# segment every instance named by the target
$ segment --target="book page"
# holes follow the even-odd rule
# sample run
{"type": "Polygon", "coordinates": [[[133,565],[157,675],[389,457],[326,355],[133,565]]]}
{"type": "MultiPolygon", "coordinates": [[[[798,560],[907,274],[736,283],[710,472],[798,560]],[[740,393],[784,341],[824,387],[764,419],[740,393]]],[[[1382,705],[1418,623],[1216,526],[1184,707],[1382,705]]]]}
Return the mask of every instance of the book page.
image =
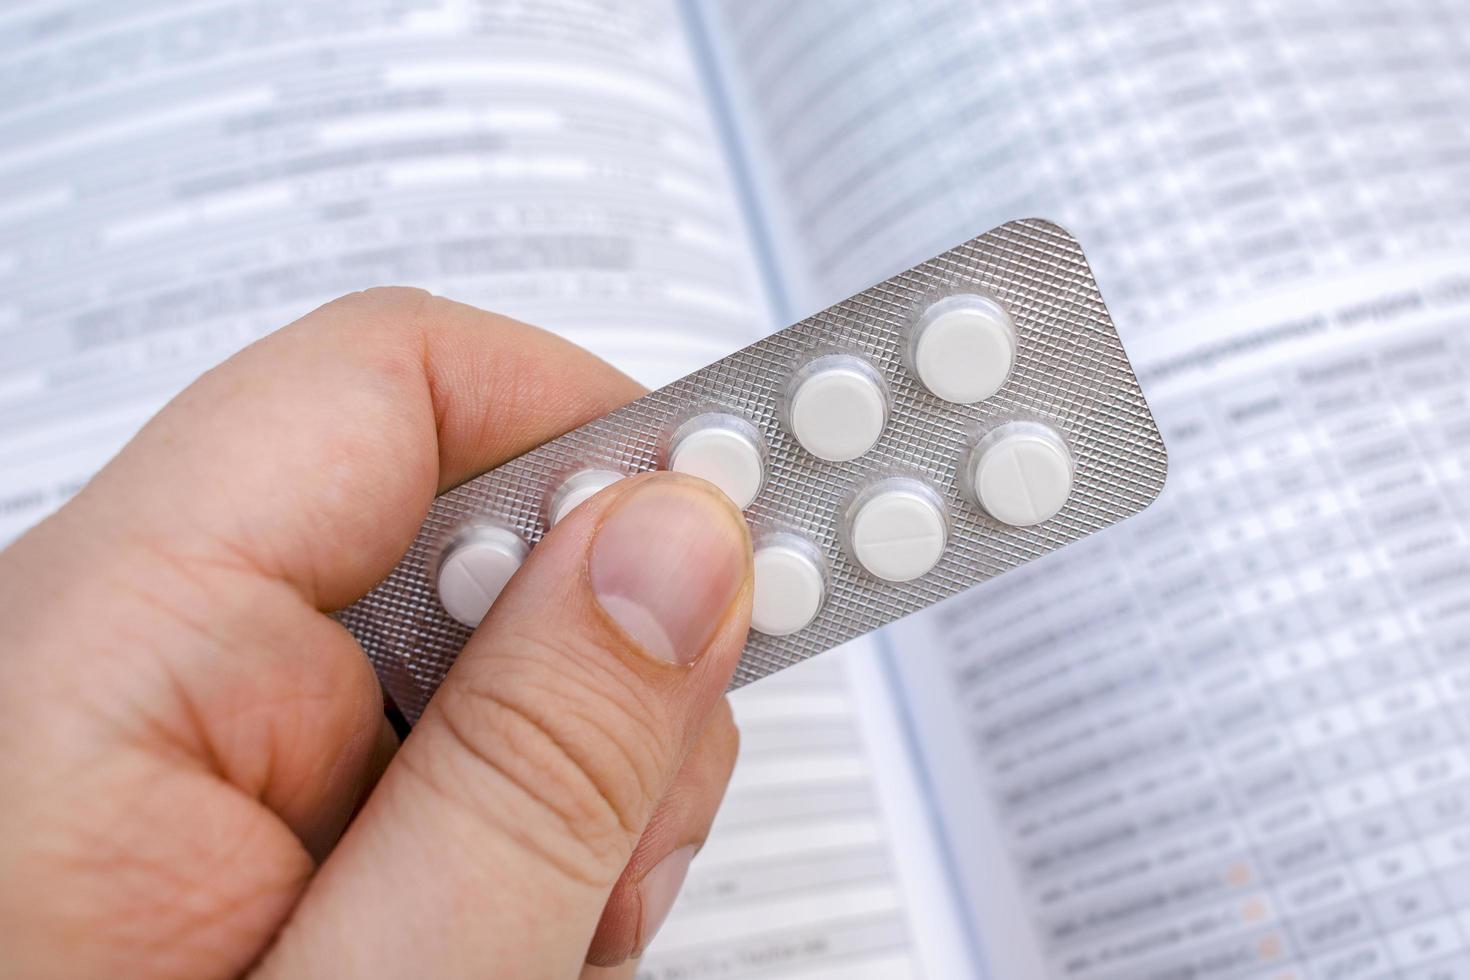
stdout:
{"type": "MultiPolygon", "coordinates": [[[[415,285],[554,329],[656,386],[745,345],[775,326],[681,15],[671,3],[619,7],[568,0],[534,5],[463,0],[96,2],[45,0],[0,9],[0,337],[0,547],[61,504],[178,388],[240,347],[344,292],[382,284],[415,285]]],[[[747,746],[721,822],[645,971],[657,976],[778,976],[837,970],[902,977],[923,930],[906,919],[909,864],[892,854],[871,745],[855,725],[854,678],[836,665],[746,688],[735,699],[747,746]]]]}
{"type": "Polygon", "coordinates": [[[1080,236],[1125,342],[1213,303],[1381,255],[1463,245],[1467,20],[1453,0],[1253,2],[1090,3],[1085,0],[1031,0],[981,7],[959,0],[903,4],[814,0],[796,5],[727,2],[715,8],[728,90],[789,282],[796,319],[1006,221],[1030,216],[1055,219],[1080,236]]]}
{"type": "Polygon", "coordinates": [[[1228,314],[1258,329],[1231,337],[1235,354],[1208,351],[1142,364],[1171,456],[1171,480],[1160,502],[1135,519],[904,623],[890,641],[922,718],[930,767],[941,772],[952,859],[962,868],[995,974],[1075,977],[1234,976],[1466,976],[1470,953],[1470,508],[1470,273],[1435,264],[1376,267],[1362,279],[1269,294],[1269,310],[1234,308],[1228,314]]]}
{"type": "Polygon", "coordinates": [[[779,238],[805,269],[792,303],[812,309],[1009,218],[1034,215],[1058,219],[1082,240],[1171,451],[1171,476],[1162,500],[1136,519],[903,623],[887,635],[977,942],[976,974],[1003,977],[1470,977],[1470,672],[1470,333],[1470,28],[1452,3],[1102,4],[1034,1],[1000,8],[947,4],[724,5],[727,62],[779,238]]]}
{"type": "Polygon", "coordinates": [[[557,330],[651,385],[663,384],[766,333],[770,319],[676,9],[652,6],[614,12],[572,1],[528,7],[467,0],[357,0],[353,3],[225,2],[100,4],[47,0],[0,14],[0,324],[0,544],[58,506],[175,390],[239,347],[342,293],[380,284],[416,285],[557,330]]]}
{"type": "Polygon", "coordinates": [[[908,763],[906,741],[887,711],[892,700],[873,697],[876,686],[892,689],[887,679],[872,675],[881,661],[864,639],[737,691],[731,698],[742,738],[735,774],[709,840],[692,867],[678,902],[637,974],[640,980],[773,977],[891,980],[955,976],[968,957],[956,937],[953,893],[935,874],[940,867],[937,840],[926,816],[911,805],[921,796],[908,763]]]}

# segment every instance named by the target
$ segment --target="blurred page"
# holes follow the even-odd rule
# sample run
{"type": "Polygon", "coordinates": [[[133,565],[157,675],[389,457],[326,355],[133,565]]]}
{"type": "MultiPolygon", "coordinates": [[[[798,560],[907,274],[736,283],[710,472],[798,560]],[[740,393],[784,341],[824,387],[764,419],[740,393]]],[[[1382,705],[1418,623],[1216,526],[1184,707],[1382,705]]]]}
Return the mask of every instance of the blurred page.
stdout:
{"type": "Polygon", "coordinates": [[[858,708],[885,679],[873,675],[881,662],[861,639],[839,651],[799,665],[735,693],[731,698],[741,733],[741,751],[733,780],[708,842],[691,869],[681,896],[638,974],[639,980],[698,980],[739,977],[866,978],[873,980],[955,976],[965,969],[967,950],[957,942],[954,894],[947,882],[934,876],[940,867],[933,829],[918,806],[921,791],[912,779],[908,737],[891,715],[892,699],[885,696],[864,711],[858,708]]]}
{"type": "MultiPolygon", "coordinates": [[[[196,375],[252,340],[346,291],[390,283],[415,285],[554,329],[656,386],[759,338],[775,325],[680,13],[675,7],[419,0],[68,3],[46,1],[5,7],[0,21],[0,307],[0,546],[62,503],[168,398],[196,375]]],[[[719,830],[698,862],[665,942],[646,960],[646,970],[665,976],[771,976],[823,968],[902,976],[916,930],[899,910],[910,871],[890,855],[870,747],[856,729],[851,679],[835,664],[792,678],[776,677],[735,697],[748,745],[719,830]]]]}
{"type": "Polygon", "coordinates": [[[889,638],[916,710],[946,816],[951,860],[961,869],[983,945],[999,976],[1134,977],[1193,975],[1470,977],[1470,945],[1470,447],[1470,265],[1408,265],[1322,288],[1278,291],[1215,322],[1193,321],[1194,338],[1222,340],[1181,358],[1140,359],[1171,456],[1171,481],[1160,501],[1137,518],[904,623],[889,638]]]}
{"type": "Polygon", "coordinates": [[[1445,250],[1466,243],[1467,51],[1470,27],[1462,5],[1446,0],[1337,0],[1096,3],[1085,0],[1021,0],[1003,5],[937,0],[911,4],[814,0],[799,4],[722,2],[715,18],[728,91],[782,260],[795,320],[1010,219],[1035,216],[1056,219],[1080,237],[1126,343],[1208,305],[1380,256],[1445,250]]]}
{"type": "Polygon", "coordinates": [[[1068,225],[1085,247],[1172,451],[1165,498],[1139,518],[907,622],[886,636],[905,688],[982,958],[975,971],[1001,977],[1470,977],[1470,509],[1470,23],[1456,4],[1430,2],[1095,4],[1080,2],[723,5],[723,58],[779,247],[800,276],[789,288],[796,313],[818,307],[1009,218],[1038,214],[1068,225]]]}
{"type": "Polygon", "coordinates": [[[7,6],[0,23],[0,372],[0,544],[61,503],[179,387],[244,344],[345,292],[381,284],[415,285],[558,330],[651,385],[663,384],[766,333],[769,321],[739,212],[675,9],[656,6],[590,12],[584,3],[510,4],[431,0],[95,3],[51,1],[7,6]]]}

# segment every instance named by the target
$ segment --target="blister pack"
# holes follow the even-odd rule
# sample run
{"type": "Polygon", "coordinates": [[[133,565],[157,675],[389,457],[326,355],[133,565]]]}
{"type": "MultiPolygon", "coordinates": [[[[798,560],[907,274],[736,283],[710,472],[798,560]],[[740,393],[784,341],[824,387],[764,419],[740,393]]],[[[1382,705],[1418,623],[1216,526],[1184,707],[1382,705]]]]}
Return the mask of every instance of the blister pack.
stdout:
{"type": "Polygon", "coordinates": [[[877,628],[1132,515],[1158,496],[1166,475],[1166,452],[1078,242],[1051,222],[1024,219],[994,229],[589,423],[439,496],[406,556],[383,583],[338,616],[362,644],[401,710],[415,720],[498,592],[548,528],[597,491],[627,475],[670,468],[707,478],[743,507],[756,549],[753,627],[731,685],[737,687],[877,628]]]}

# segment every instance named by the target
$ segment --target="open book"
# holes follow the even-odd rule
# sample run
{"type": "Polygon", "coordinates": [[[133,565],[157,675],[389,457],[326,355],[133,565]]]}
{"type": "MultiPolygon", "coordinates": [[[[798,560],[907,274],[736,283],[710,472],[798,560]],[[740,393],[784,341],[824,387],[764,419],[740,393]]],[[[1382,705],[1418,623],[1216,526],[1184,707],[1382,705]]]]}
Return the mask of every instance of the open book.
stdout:
{"type": "Polygon", "coordinates": [[[839,2],[622,5],[435,0],[133,2],[104,4],[33,0],[0,11],[0,543],[54,509],[186,380],[254,338],[342,292],[379,283],[411,283],[556,329],[655,386],[1004,220],[1037,214],[1064,223],[1082,240],[1169,445],[1173,472],[1162,500],[1140,517],[836,653],[737,692],[743,756],[719,822],[641,973],[660,980],[748,977],[1470,977],[1470,16],[1452,0],[1139,4],[1038,0],[1008,5],[839,2]]]}

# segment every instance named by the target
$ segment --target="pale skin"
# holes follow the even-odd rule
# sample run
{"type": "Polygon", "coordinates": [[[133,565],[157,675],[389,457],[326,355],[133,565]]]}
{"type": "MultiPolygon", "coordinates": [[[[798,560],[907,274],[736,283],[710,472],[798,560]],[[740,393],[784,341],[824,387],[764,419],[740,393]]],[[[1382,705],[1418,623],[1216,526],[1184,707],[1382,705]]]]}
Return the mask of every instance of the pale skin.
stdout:
{"type": "Polygon", "coordinates": [[[738,739],[723,693],[746,635],[751,590],[749,538],[739,512],[708,483],[666,473],[624,480],[589,500],[549,533],[507,588],[402,747],[383,719],[379,687],[359,646],[329,615],[368,591],[406,550],[436,494],[640,395],[638,385],[587,353],[535,328],[412,290],[387,289],[345,296],[246,349],[180,394],[68,504],[0,554],[0,977],[384,976],[628,977],[676,892],[689,858],[705,839],[732,769],[738,739]]]}

